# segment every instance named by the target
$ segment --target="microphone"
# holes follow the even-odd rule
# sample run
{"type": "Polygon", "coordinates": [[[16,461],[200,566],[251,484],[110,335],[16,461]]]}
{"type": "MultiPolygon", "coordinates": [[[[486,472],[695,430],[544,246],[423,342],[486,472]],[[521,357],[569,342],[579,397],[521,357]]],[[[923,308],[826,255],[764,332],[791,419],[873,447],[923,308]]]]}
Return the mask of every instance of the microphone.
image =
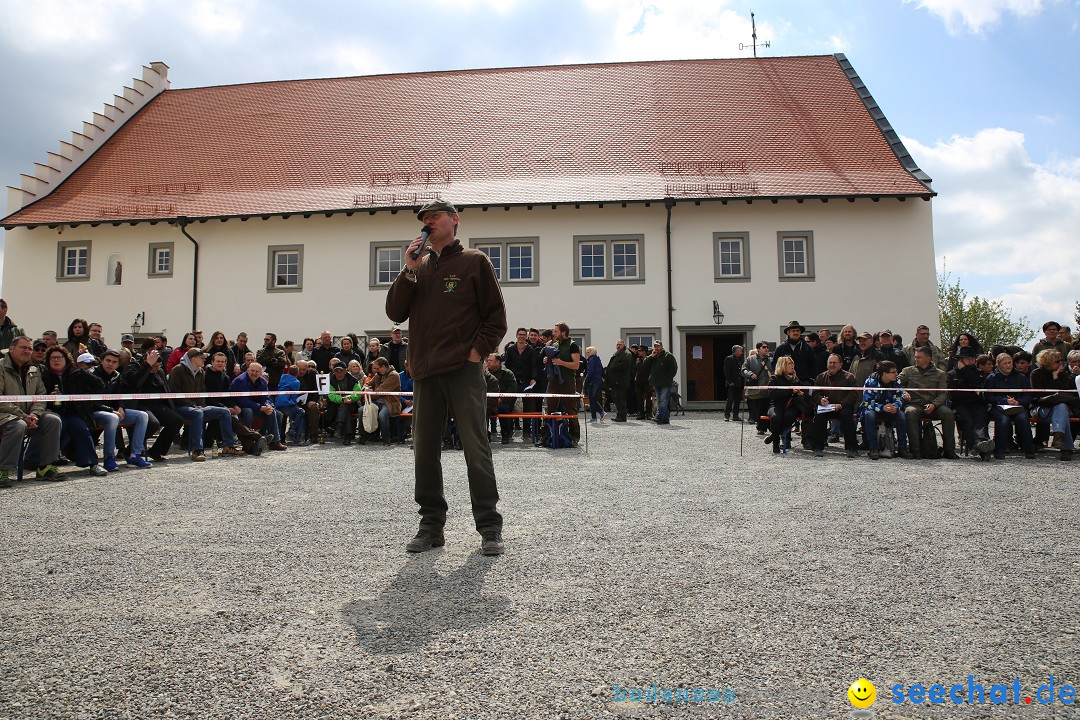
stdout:
{"type": "Polygon", "coordinates": [[[420,235],[421,239],[421,243],[412,255],[412,259],[417,260],[421,255],[427,243],[430,234],[432,230],[429,226],[424,226],[421,231],[420,235]]]}

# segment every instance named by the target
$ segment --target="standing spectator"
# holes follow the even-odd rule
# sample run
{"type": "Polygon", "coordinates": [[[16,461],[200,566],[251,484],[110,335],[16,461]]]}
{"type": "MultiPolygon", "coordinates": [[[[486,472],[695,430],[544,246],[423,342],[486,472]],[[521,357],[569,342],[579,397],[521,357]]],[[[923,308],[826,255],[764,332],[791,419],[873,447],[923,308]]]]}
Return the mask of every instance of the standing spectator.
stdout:
{"type": "MultiPolygon", "coordinates": [[[[497,391],[500,395],[510,393],[516,393],[518,385],[516,375],[502,363],[502,357],[494,352],[487,357],[487,370],[497,381],[497,391]]],[[[513,433],[513,422],[511,418],[497,417],[502,444],[510,444],[513,433]]],[[[514,403],[514,397],[499,397],[494,405],[495,414],[501,415],[513,413],[514,403]]],[[[491,418],[491,432],[495,432],[496,424],[496,418],[491,418]]]]}
{"type": "Polygon", "coordinates": [[[994,457],[999,460],[1005,459],[1008,444],[1014,428],[1027,459],[1035,459],[1034,444],[1031,431],[1029,410],[1031,399],[1030,394],[1025,392],[1010,392],[1018,390],[1030,390],[1029,378],[1015,369],[1013,358],[1007,353],[1000,353],[996,359],[996,368],[987,378],[985,384],[987,391],[986,398],[990,404],[990,415],[995,425],[995,450],[994,457]]]}
{"type": "Polygon", "coordinates": [[[736,422],[741,422],[740,411],[743,399],[744,385],[744,378],[742,372],[744,349],[740,344],[732,347],[732,354],[726,357],[724,361],[724,373],[727,392],[727,398],[725,408],[725,421],[729,421],[733,417],[736,422]]]}
{"type": "Polygon", "coordinates": [[[386,355],[382,348],[380,340],[376,337],[372,337],[369,341],[368,347],[369,347],[368,351],[362,364],[365,369],[369,369],[376,359],[380,357],[386,357],[386,355]]]}
{"type": "Polygon", "coordinates": [[[796,372],[800,380],[806,385],[814,377],[815,357],[813,349],[801,338],[806,328],[796,321],[792,321],[785,327],[785,332],[788,342],[780,343],[775,350],[773,359],[775,372],[775,364],[780,357],[791,356],[795,363],[796,372]]]}
{"type": "Polygon", "coordinates": [[[6,349],[10,347],[15,338],[26,335],[22,329],[15,325],[8,315],[8,305],[4,299],[0,298],[0,349],[6,349]]]}
{"type": "Polygon", "coordinates": [[[87,345],[89,341],[88,328],[88,322],[80,318],[75,318],[69,325],[67,332],[67,338],[63,345],[68,351],[70,357],[73,358],[83,353],[89,351],[87,345]]]}
{"type": "Polygon", "coordinates": [[[1066,342],[1059,337],[1061,326],[1056,322],[1051,320],[1044,323],[1041,330],[1044,332],[1044,337],[1035,344],[1031,352],[1031,356],[1037,357],[1040,352],[1047,349],[1053,349],[1058,351],[1061,358],[1067,357],[1070,348],[1066,342]]]}
{"type": "MultiPolygon", "coordinates": [[[[576,382],[577,372],[581,363],[581,349],[570,337],[569,327],[564,321],[555,325],[552,331],[553,344],[545,350],[544,362],[548,383],[547,394],[578,395],[576,382]]],[[[577,416],[579,408],[577,397],[571,398],[548,398],[546,410],[548,415],[558,411],[569,414],[568,427],[572,447],[576,447],[580,439],[580,427],[577,416]]]]}
{"type": "Polygon", "coordinates": [[[589,346],[586,350],[586,371],[584,385],[586,390],[590,408],[591,422],[595,424],[597,420],[597,410],[599,412],[601,422],[607,415],[602,406],[601,397],[603,389],[604,368],[595,347],[589,346]]]}
{"type": "Polygon", "coordinates": [[[893,361],[897,366],[898,370],[902,371],[910,365],[902,348],[897,346],[895,339],[890,329],[884,329],[879,334],[879,345],[878,352],[881,356],[881,359],[893,361]]]}
{"type": "MultiPolygon", "coordinates": [[[[0,402],[0,487],[11,487],[11,477],[16,471],[23,440],[28,433],[31,437],[25,456],[26,466],[35,468],[37,480],[50,481],[61,480],[54,464],[59,457],[62,422],[58,415],[48,412],[44,401],[31,402],[0,402]]],[[[7,354],[0,359],[0,395],[46,395],[40,367],[30,362],[33,344],[29,338],[19,335],[9,343],[7,354]]]]}
{"type": "Polygon", "coordinates": [[[56,331],[52,330],[47,330],[42,332],[42,338],[46,343],[48,347],[51,347],[58,344],[58,337],[56,331]]]}
{"type": "Polygon", "coordinates": [[[616,344],[616,351],[610,358],[606,370],[608,388],[615,405],[615,415],[614,422],[627,422],[627,395],[631,380],[633,368],[633,359],[623,340],[619,339],[616,344]]]}
{"type": "Polygon", "coordinates": [[[330,372],[330,361],[340,352],[340,348],[333,345],[331,333],[325,329],[320,335],[319,342],[311,351],[311,359],[315,362],[318,372],[324,374],[330,372]]]}
{"type": "Polygon", "coordinates": [[[296,359],[297,363],[301,360],[308,361],[312,360],[311,354],[315,347],[315,339],[310,337],[304,339],[301,349],[296,352],[296,359]]]}
{"type": "Polygon", "coordinates": [[[406,548],[409,552],[422,552],[445,544],[443,532],[448,507],[444,496],[441,457],[442,437],[451,408],[464,450],[475,525],[482,538],[481,553],[495,556],[505,551],[502,535],[503,518],[496,508],[499,497],[486,426],[486,383],[483,373],[483,359],[496,350],[507,329],[504,300],[490,260],[479,250],[464,248],[455,236],[460,217],[452,204],[437,200],[422,207],[416,217],[430,229],[428,249],[419,235],[409,246],[404,256],[405,268],[389,289],[386,302],[387,316],[395,323],[411,321],[409,368],[414,380],[414,419],[415,497],[421,517],[420,528],[406,548]]]}
{"type": "Polygon", "coordinates": [[[245,356],[251,349],[248,345],[248,334],[245,332],[240,332],[237,336],[235,343],[232,346],[232,352],[238,363],[242,363],[245,356]]]}
{"type": "Polygon", "coordinates": [[[770,383],[772,361],[769,355],[769,346],[767,342],[762,341],[757,344],[754,354],[747,358],[743,366],[744,383],[747,388],[745,392],[748,404],[748,411],[750,418],[757,424],[757,435],[764,435],[768,427],[767,420],[762,420],[767,414],[769,406],[769,392],[766,388],[770,383]]]}
{"type": "Polygon", "coordinates": [[[657,401],[657,424],[669,424],[669,408],[671,388],[678,369],[678,365],[675,356],[665,350],[661,341],[657,340],[653,344],[653,354],[649,372],[649,383],[655,390],[657,401]]]}
{"type": "Polygon", "coordinates": [[[350,362],[355,361],[364,366],[363,359],[355,350],[354,343],[351,337],[347,335],[341,339],[341,349],[335,356],[347,367],[350,362]]]}
{"type": "Polygon", "coordinates": [[[134,355],[136,351],[134,347],[134,334],[126,333],[121,335],[121,349],[127,351],[129,355],[134,355]]]}
{"type": "Polygon", "coordinates": [[[815,376],[823,372],[827,369],[827,365],[828,357],[830,353],[822,342],[817,334],[811,332],[803,336],[807,343],[814,352],[815,361],[814,362],[814,374],[815,376]]]}
{"type": "Polygon", "coordinates": [[[95,322],[89,324],[88,335],[89,333],[88,351],[98,359],[109,349],[102,336],[103,329],[101,324],[95,322]]]}
{"type": "MultiPolygon", "coordinates": [[[[507,344],[505,351],[505,367],[513,373],[516,379],[516,393],[536,392],[537,379],[540,372],[540,362],[535,349],[527,342],[527,330],[523,327],[516,329],[516,342],[507,344]]],[[[539,429],[539,421],[532,418],[525,418],[523,425],[523,438],[532,437],[534,442],[539,429]]],[[[539,411],[539,402],[526,398],[521,402],[524,413],[535,413],[539,411]]]]}
{"type": "Polygon", "coordinates": [[[636,390],[638,411],[636,419],[641,420],[648,420],[652,413],[652,389],[649,382],[649,373],[652,362],[652,358],[647,347],[643,345],[637,349],[638,356],[635,360],[634,367],[634,381],[636,390]]]}
{"type": "MultiPolygon", "coordinates": [[[[865,332],[858,336],[857,340],[859,349],[859,353],[850,365],[850,371],[856,379],[856,386],[861,387],[865,382],[877,369],[878,364],[886,358],[873,346],[873,338],[869,333],[865,332]]],[[[894,361],[894,366],[898,367],[894,361]]]]}
{"type": "Polygon", "coordinates": [[[408,342],[403,339],[403,335],[401,327],[395,324],[392,328],[390,342],[385,345],[381,354],[387,359],[391,367],[396,368],[403,368],[407,359],[408,342]]]}
{"type": "Polygon", "coordinates": [[[832,351],[840,354],[843,359],[843,369],[850,372],[850,367],[853,361],[859,354],[859,348],[857,342],[858,333],[852,324],[848,324],[843,327],[840,333],[838,342],[832,351]]]}
{"type": "Polygon", "coordinates": [[[972,351],[972,358],[976,357],[982,353],[982,348],[975,336],[967,332],[963,332],[958,334],[950,347],[947,363],[946,371],[951,371],[959,366],[959,351],[964,348],[970,348],[972,351]]]}
{"type": "Polygon", "coordinates": [[[946,358],[941,349],[934,345],[929,339],[930,333],[928,326],[924,325],[919,325],[916,330],[915,339],[904,350],[909,366],[915,364],[915,353],[918,348],[922,347],[926,347],[931,350],[932,362],[933,365],[944,370],[946,366],[946,358]]]}
{"type": "Polygon", "coordinates": [[[269,331],[264,337],[263,345],[256,354],[255,359],[266,371],[268,378],[268,390],[277,390],[281,377],[289,363],[284,349],[276,345],[277,335],[269,331]]]}

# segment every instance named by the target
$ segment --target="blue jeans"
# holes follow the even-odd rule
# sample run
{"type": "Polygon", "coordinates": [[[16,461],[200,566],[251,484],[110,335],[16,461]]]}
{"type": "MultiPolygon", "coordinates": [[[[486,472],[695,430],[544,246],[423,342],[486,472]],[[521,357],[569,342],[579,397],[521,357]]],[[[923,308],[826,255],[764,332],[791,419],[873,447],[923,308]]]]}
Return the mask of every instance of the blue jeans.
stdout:
{"type": "MultiPolygon", "coordinates": [[[[288,426],[290,429],[287,435],[295,442],[300,442],[303,436],[306,416],[305,409],[297,405],[293,404],[280,407],[278,407],[278,413],[283,416],[288,418],[289,422],[288,426]]],[[[280,415],[277,419],[279,428],[283,426],[280,415]]]]}
{"type": "Polygon", "coordinates": [[[669,418],[669,408],[671,389],[671,384],[664,386],[656,386],[655,389],[657,401],[657,422],[668,422],[669,418]]]}
{"type": "MultiPolygon", "coordinates": [[[[260,411],[259,415],[262,419],[262,434],[269,434],[276,442],[281,439],[277,421],[276,413],[265,414],[260,411]]],[[[253,428],[255,412],[252,408],[242,408],[240,416],[242,423],[249,428],[253,428]]]]}
{"type": "Polygon", "coordinates": [[[74,413],[63,412],[58,414],[62,423],[60,446],[65,447],[70,443],[71,458],[78,467],[87,467],[97,464],[98,460],[94,443],[90,430],[82,417],[74,413]]]}
{"type": "Polygon", "coordinates": [[[587,388],[590,410],[591,419],[596,421],[598,409],[603,414],[600,397],[603,386],[602,382],[588,383],[587,388]]]}
{"type": "MultiPolygon", "coordinates": [[[[883,411],[880,413],[882,422],[890,423],[894,426],[897,437],[897,443],[898,449],[907,449],[907,436],[905,419],[902,411],[891,413],[883,411]]],[[[863,425],[868,447],[872,450],[877,449],[878,434],[877,429],[878,414],[873,409],[865,408],[863,415],[863,425]]]]}
{"type": "Polygon", "coordinates": [[[206,406],[198,408],[191,406],[175,406],[175,412],[191,423],[188,430],[189,440],[189,451],[204,450],[204,422],[219,421],[223,444],[227,446],[236,446],[236,438],[232,428],[231,414],[227,408],[219,406],[206,406]]]}
{"type": "Polygon", "coordinates": [[[112,412],[102,411],[93,411],[93,417],[96,425],[103,428],[102,440],[104,455],[115,457],[116,447],[116,436],[120,421],[118,415],[112,412]]]}
{"type": "Polygon", "coordinates": [[[1074,440],[1071,429],[1069,406],[1063,402],[1048,407],[1042,406],[1037,407],[1035,411],[1036,417],[1050,422],[1052,433],[1060,432],[1064,434],[1062,450],[1070,451],[1074,450],[1074,440]]]}
{"type": "Polygon", "coordinates": [[[377,396],[373,401],[379,409],[378,416],[379,431],[382,441],[388,443],[392,441],[390,434],[390,416],[389,409],[383,398],[377,396]]]}
{"type": "Polygon", "coordinates": [[[140,410],[126,409],[125,407],[123,423],[128,424],[134,424],[134,428],[129,431],[129,438],[130,444],[129,451],[129,455],[142,455],[146,452],[145,441],[149,423],[149,415],[145,412],[140,410]]]}

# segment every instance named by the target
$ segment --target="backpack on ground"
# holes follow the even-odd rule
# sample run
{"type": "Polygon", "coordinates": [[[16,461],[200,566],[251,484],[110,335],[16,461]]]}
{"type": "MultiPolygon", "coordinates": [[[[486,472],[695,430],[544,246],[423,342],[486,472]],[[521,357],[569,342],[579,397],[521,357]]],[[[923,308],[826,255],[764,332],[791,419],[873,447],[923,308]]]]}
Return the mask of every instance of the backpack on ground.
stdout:
{"type": "Polygon", "coordinates": [[[920,447],[921,455],[925,459],[940,459],[941,455],[941,451],[937,441],[937,431],[933,423],[920,423],[921,429],[920,447]]]}
{"type": "MultiPolygon", "coordinates": [[[[568,427],[568,421],[566,417],[552,417],[545,420],[545,431],[543,441],[543,445],[552,449],[569,448],[571,443],[568,427]]],[[[552,415],[563,415],[560,413],[552,413],[552,415]]]]}

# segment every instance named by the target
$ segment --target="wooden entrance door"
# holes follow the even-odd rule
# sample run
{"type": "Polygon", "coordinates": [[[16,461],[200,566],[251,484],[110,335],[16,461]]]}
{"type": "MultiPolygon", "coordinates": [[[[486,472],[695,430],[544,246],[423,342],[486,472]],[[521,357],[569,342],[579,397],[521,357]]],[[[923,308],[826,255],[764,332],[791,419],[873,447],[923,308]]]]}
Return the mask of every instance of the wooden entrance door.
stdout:
{"type": "Polygon", "coordinates": [[[681,390],[686,401],[711,401],[715,399],[717,389],[714,368],[714,360],[713,339],[711,335],[695,334],[688,334],[686,338],[686,343],[683,361],[687,386],[681,390]]]}

